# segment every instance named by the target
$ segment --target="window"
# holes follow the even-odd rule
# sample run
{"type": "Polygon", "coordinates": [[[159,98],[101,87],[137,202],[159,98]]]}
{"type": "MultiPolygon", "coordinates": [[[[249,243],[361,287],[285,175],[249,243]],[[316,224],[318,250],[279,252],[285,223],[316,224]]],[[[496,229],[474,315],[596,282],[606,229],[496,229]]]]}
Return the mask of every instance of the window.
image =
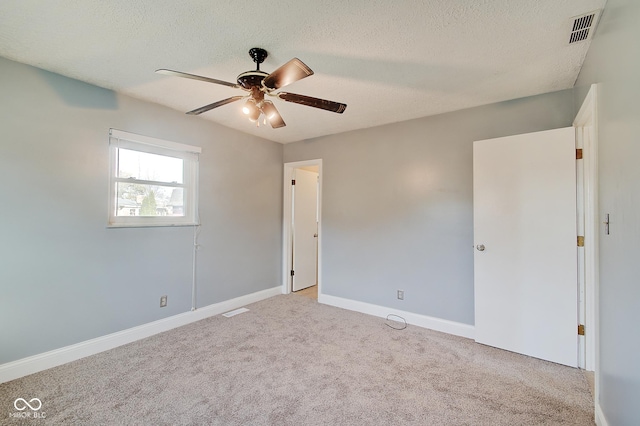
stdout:
{"type": "Polygon", "coordinates": [[[194,225],[198,224],[197,211],[197,192],[198,156],[201,148],[129,133],[110,128],[110,158],[109,227],[179,226],[194,225]]]}

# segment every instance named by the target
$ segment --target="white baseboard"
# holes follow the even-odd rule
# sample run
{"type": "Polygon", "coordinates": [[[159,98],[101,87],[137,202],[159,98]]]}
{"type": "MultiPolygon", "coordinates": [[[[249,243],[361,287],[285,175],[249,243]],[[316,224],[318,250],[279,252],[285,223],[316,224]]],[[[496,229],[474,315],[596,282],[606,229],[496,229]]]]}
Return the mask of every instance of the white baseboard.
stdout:
{"type": "Polygon", "coordinates": [[[25,358],[0,365],[0,383],[2,383],[54,367],[148,337],[178,327],[232,310],[282,293],[282,286],[278,286],[240,297],[206,306],[195,310],[183,313],[124,330],[68,346],[25,358]]]}
{"type": "Polygon", "coordinates": [[[597,426],[608,426],[608,423],[600,406],[596,401],[595,408],[595,422],[597,426]]]}
{"type": "Polygon", "coordinates": [[[320,294],[317,302],[345,309],[385,318],[390,314],[401,316],[410,324],[433,330],[455,335],[471,339],[475,338],[475,327],[471,325],[456,322],[404,311],[391,308],[333,296],[320,294]]]}

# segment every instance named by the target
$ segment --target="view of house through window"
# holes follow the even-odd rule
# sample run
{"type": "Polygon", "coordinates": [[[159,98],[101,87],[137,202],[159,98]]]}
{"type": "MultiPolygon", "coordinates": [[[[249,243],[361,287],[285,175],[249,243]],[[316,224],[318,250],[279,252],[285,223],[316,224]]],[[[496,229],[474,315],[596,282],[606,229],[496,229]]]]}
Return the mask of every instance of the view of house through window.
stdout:
{"type": "Polygon", "coordinates": [[[118,194],[116,216],[184,216],[184,181],[183,176],[184,166],[183,159],[135,151],[121,148],[118,152],[117,195],[118,194]]]}
{"type": "Polygon", "coordinates": [[[196,213],[197,209],[196,196],[198,155],[200,148],[127,133],[112,129],[110,141],[111,157],[111,178],[109,226],[163,226],[196,224],[196,213]]]}

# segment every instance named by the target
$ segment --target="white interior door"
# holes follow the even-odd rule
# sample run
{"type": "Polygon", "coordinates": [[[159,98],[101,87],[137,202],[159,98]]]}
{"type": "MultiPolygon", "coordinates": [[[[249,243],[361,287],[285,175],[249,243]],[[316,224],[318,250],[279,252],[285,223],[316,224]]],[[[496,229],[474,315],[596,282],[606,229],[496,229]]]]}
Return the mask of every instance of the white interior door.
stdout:
{"type": "Polygon", "coordinates": [[[475,332],[477,342],[571,366],[577,366],[577,283],[575,133],[573,127],[554,130],[474,142],[474,240],[475,332]]]}
{"type": "Polygon", "coordinates": [[[293,266],[294,272],[292,290],[297,291],[315,285],[317,280],[317,203],[318,173],[300,169],[295,169],[295,182],[293,193],[293,266]]]}

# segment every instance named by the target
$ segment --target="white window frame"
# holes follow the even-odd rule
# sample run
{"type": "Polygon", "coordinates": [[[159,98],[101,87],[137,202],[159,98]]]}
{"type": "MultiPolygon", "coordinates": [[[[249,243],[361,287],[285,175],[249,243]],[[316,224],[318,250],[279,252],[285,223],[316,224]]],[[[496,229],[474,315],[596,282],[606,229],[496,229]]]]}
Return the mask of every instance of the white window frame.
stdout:
{"type": "Polygon", "coordinates": [[[194,226],[199,224],[198,211],[198,171],[200,147],[183,144],[131,133],[115,129],[110,129],[109,136],[109,152],[110,158],[108,211],[108,228],[131,227],[184,226],[194,226]],[[119,148],[183,159],[183,183],[179,184],[149,181],[138,181],[144,184],[160,184],[164,186],[174,186],[184,188],[184,216],[116,216],[116,183],[127,181],[117,177],[118,167],[117,152],[119,148]]]}

